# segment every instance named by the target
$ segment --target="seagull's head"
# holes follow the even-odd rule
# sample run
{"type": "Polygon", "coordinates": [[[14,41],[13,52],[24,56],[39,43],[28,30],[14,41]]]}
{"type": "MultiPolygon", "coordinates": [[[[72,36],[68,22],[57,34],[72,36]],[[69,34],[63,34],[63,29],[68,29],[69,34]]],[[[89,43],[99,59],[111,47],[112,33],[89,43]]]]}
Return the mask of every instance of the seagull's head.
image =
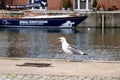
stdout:
{"type": "Polygon", "coordinates": [[[64,37],[58,37],[57,40],[58,38],[58,42],[63,42],[61,43],[66,42],[66,38],[64,37]]]}

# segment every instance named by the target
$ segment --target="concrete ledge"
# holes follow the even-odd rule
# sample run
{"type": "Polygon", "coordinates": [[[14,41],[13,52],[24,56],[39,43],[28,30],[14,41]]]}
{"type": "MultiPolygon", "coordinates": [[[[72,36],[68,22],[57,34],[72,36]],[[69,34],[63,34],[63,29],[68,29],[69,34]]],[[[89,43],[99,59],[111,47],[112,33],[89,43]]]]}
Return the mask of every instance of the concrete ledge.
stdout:
{"type": "Polygon", "coordinates": [[[5,74],[32,74],[36,75],[34,74],[41,75],[61,75],[66,76],[64,75],[69,76],[91,76],[108,77],[120,77],[120,61],[89,61],[73,62],[68,62],[64,60],[47,59],[37,59],[21,58],[0,58],[0,73],[5,74]]]}

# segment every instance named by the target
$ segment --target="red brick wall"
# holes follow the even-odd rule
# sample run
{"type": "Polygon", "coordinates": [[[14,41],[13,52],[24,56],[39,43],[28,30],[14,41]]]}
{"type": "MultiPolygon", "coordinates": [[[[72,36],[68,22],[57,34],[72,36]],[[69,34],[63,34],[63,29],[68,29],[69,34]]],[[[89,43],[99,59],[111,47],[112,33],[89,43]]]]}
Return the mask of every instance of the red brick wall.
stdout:
{"type": "MultiPolygon", "coordinates": [[[[51,10],[60,10],[62,7],[62,0],[48,0],[48,9],[51,10]]],[[[71,0],[72,5],[73,3],[73,1],[75,0],[71,0]]],[[[66,0],[66,1],[67,1],[68,0],[66,0]]]]}
{"type": "Polygon", "coordinates": [[[5,5],[10,4],[12,4],[11,0],[5,0],[3,1],[5,5]]]}
{"type": "Polygon", "coordinates": [[[51,10],[55,10],[53,9],[57,10],[61,9],[61,1],[63,0],[48,0],[48,9],[51,10]]]}
{"type": "MultiPolygon", "coordinates": [[[[62,7],[62,0],[48,0],[48,10],[60,10],[62,7]]],[[[29,2],[28,1],[30,0],[12,0],[14,1],[10,0],[4,0],[5,3],[11,5],[12,4],[13,5],[17,5],[28,4],[29,2]]],[[[70,1],[73,3],[73,0],[70,1]]],[[[68,0],[66,0],[66,1],[67,1],[68,0]]]]}
{"type": "Polygon", "coordinates": [[[113,7],[111,6],[116,6],[119,10],[120,8],[120,0],[98,0],[99,5],[99,7],[101,3],[105,9],[108,9],[113,7]]]}
{"type": "Polygon", "coordinates": [[[2,1],[5,3],[6,6],[7,4],[10,5],[18,5],[16,4],[20,5],[24,4],[28,4],[28,0],[6,0],[2,1]]]}
{"type": "MultiPolygon", "coordinates": [[[[113,7],[111,6],[116,6],[120,11],[120,0],[98,0],[98,2],[102,2],[102,3],[105,9],[106,8],[107,9],[113,7]]],[[[62,7],[62,0],[48,0],[48,9],[51,10],[60,10],[62,7]]],[[[28,4],[29,2],[28,1],[30,0],[12,0],[14,1],[10,0],[1,0],[5,2],[5,4],[11,4],[15,5],[28,4]]],[[[74,0],[71,0],[72,4],[74,0]]]]}
{"type": "Polygon", "coordinates": [[[29,2],[28,1],[30,0],[14,0],[13,3],[13,4],[17,5],[15,4],[19,5],[24,4],[28,4],[29,2]]]}

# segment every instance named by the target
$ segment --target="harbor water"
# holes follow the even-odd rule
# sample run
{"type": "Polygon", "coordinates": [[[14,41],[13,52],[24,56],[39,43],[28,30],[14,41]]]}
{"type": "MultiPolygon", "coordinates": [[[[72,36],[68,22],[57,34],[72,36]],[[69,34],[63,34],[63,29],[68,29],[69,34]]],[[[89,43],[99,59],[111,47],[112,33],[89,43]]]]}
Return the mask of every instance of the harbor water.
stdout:
{"type": "Polygon", "coordinates": [[[104,31],[100,28],[83,28],[65,29],[50,29],[32,28],[1,28],[0,31],[0,57],[14,57],[31,58],[54,59],[67,59],[69,56],[62,51],[61,47],[61,43],[58,42],[56,38],[62,36],[66,37],[67,41],[71,44],[75,46],[79,49],[85,53],[89,54],[87,55],[73,55],[72,58],[74,60],[104,60],[115,61],[119,61],[120,59],[120,28],[105,28],[104,31]]]}

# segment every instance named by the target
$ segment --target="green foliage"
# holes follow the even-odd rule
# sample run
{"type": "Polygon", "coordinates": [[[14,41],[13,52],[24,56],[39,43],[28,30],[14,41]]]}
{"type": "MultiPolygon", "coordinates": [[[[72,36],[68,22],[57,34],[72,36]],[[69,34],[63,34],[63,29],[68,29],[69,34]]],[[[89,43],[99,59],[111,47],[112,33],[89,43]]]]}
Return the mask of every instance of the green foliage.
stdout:
{"type": "Polygon", "coordinates": [[[66,8],[66,0],[62,0],[62,7],[65,8],[66,8]]]}
{"type": "Polygon", "coordinates": [[[71,8],[72,6],[71,0],[67,0],[67,8],[71,8]]]}
{"type": "Polygon", "coordinates": [[[94,9],[97,5],[97,0],[94,0],[93,3],[93,4],[94,9]]]}

